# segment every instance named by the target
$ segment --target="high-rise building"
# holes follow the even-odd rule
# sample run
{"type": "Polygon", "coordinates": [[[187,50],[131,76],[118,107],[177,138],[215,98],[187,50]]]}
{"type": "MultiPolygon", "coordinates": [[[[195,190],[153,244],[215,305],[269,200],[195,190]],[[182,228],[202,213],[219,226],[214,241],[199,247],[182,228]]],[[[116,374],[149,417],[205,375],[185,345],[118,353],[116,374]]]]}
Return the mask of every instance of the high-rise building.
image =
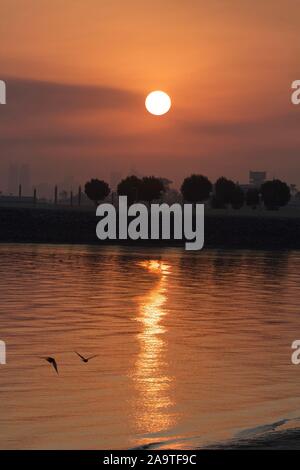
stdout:
{"type": "Polygon", "coordinates": [[[18,193],[19,178],[18,175],[18,167],[16,164],[12,163],[13,164],[10,164],[8,171],[8,185],[7,190],[8,194],[15,195],[18,193]]]}
{"type": "Polygon", "coordinates": [[[113,191],[117,189],[117,186],[118,184],[121,180],[121,173],[118,171],[112,171],[110,174],[110,186],[113,191]]]}
{"type": "Polygon", "coordinates": [[[250,171],[249,174],[249,184],[256,187],[260,187],[266,180],[267,172],[265,171],[250,171]]]}
{"type": "Polygon", "coordinates": [[[14,163],[11,163],[8,170],[8,183],[7,190],[8,194],[15,195],[19,194],[19,185],[23,186],[22,187],[22,195],[26,196],[31,195],[31,174],[30,165],[26,164],[19,165],[14,163]]]}
{"type": "Polygon", "coordinates": [[[31,194],[31,176],[30,167],[28,164],[24,164],[20,166],[19,180],[19,184],[21,184],[22,188],[22,194],[26,196],[31,194]]]}

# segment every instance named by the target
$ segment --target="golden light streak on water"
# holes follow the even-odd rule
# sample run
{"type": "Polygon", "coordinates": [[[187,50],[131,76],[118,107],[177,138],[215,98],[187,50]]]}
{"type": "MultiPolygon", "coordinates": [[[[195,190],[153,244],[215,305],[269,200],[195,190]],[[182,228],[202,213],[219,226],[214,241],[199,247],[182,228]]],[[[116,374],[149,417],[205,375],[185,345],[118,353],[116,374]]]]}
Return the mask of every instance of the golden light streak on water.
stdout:
{"type": "Polygon", "coordinates": [[[140,352],[137,359],[133,376],[139,395],[139,400],[137,406],[139,410],[137,417],[139,427],[145,431],[153,434],[159,431],[163,431],[167,429],[171,426],[173,421],[170,412],[170,408],[173,404],[170,395],[170,385],[172,380],[168,374],[168,364],[165,356],[166,348],[166,342],[164,337],[166,329],[162,322],[163,318],[169,313],[166,308],[168,281],[168,276],[170,272],[170,266],[163,262],[156,260],[149,260],[137,263],[151,274],[155,276],[153,289],[150,292],[140,299],[139,315],[137,319],[142,325],[142,330],[138,335],[140,346],[140,352]]]}

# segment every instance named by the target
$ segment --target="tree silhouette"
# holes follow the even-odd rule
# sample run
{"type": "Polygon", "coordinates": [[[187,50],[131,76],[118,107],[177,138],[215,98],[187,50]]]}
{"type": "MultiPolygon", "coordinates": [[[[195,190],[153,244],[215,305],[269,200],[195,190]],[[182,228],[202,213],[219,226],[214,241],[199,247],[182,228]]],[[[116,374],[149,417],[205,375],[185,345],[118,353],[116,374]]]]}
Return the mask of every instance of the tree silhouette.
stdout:
{"type": "Polygon", "coordinates": [[[290,201],[291,195],[289,186],[285,183],[277,179],[273,179],[275,180],[264,182],[261,187],[261,194],[264,204],[268,210],[275,210],[280,207],[284,206],[290,201]]]}
{"type": "Polygon", "coordinates": [[[86,183],[85,186],[85,193],[89,199],[93,201],[96,205],[100,202],[99,201],[104,199],[109,195],[110,191],[109,185],[104,181],[96,179],[92,179],[86,183]]]}
{"type": "Polygon", "coordinates": [[[213,194],[211,198],[210,204],[213,209],[223,209],[225,208],[225,204],[222,201],[218,200],[215,194],[213,194]]]}
{"type": "Polygon", "coordinates": [[[127,196],[129,204],[131,204],[140,199],[140,192],[142,184],[142,180],[136,176],[132,175],[127,177],[121,181],[118,185],[117,190],[118,195],[123,195],[127,196]]]}
{"type": "Polygon", "coordinates": [[[231,202],[233,209],[240,209],[244,204],[245,200],[245,196],[244,192],[241,187],[237,184],[232,194],[231,201],[231,202]]]}
{"type": "Polygon", "coordinates": [[[246,197],[246,205],[252,207],[252,209],[256,209],[260,202],[259,191],[257,188],[250,188],[247,190],[246,197]]]}
{"type": "Polygon", "coordinates": [[[226,205],[232,203],[234,199],[234,194],[236,187],[235,183],[232,181],[224,177],[221,177],[216,181],[215,186],[215,200],[217,203],[219,207],[226,207],[226,205]]]}
{"type": "Polygon", "coordinates": [[[159,178],[162,183],[164,187],[164,191],[166,192],[170,190],[170,186],[173,182],[173,181],[167,178],[163,177],[161,178],[159,178]]]}
{"type": "Polygon", "coordinates": [[[162,179],[152,176],[148,177],[143,177],[142,179],[142,183],[140,189],[140,199],[142,200],[150,203],[152,200],[160,198],[165,189],[164,185],[161,180],[162,179]]]}
{"type": "Polygon", "coordinates": [[[212,190],[212,184],[206,176],[193,174],[189,177],[185,178],[182,184],[181,188],[181,192],[183,196],[184,200],[194,203],[198,202],[202,202],[208,199],[210,194],[212,190]]]}

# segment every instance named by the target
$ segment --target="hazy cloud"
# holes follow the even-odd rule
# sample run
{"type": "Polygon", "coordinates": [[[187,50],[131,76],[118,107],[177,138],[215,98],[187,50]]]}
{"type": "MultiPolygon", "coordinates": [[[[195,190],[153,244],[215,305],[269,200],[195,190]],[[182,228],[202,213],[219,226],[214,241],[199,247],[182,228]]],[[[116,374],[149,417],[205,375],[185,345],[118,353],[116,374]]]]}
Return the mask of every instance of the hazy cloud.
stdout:
{"type": "Polygon", "coordinates": [[[108,109],[120,109],[124,108],[129,109],[136,106],[140,99],[138,94],[128,90],[101,86],[78,85],[48,82],[8,77],[3,77],[7,86],[7,104],[5,110],[1,117],[13,117],[17,119],[35,116],[46,116],[50,114],[65,114],[87,110],[108,109]]]}
{"type": "Polygon", "coordinates": [[[255,133],[258,137],[262,133],[276,130],[286,132],[290,130],[298,130],[299,126],[299,115],[298,110],[291,109],[291,111],[287,113],[279,114],[253,120],[238,120],[226,121],[217,119],[213,121],[205,121],[201,119],[195,119],[192,121],[177,121],[178,128],[190,134],[200,134],[220,136],[230,136],[234,135],[243,136],[255,133]]]}

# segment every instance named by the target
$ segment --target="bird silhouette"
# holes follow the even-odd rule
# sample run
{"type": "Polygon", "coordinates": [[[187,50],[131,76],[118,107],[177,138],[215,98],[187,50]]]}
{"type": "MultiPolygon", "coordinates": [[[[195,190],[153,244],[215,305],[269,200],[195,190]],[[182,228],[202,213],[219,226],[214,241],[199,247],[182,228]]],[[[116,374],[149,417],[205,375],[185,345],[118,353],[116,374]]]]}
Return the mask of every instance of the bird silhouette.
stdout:
{"type": "Polygon", "coordinates": [[[40,358],[45,360],[51,365],[52,365],[55,370],[57,374],[59,374],[58,372],[58,368],[56,360],[52,357],[40,357],[40,358]]]}
{"type": "Polygon", "coordinates": [[[95,357],[97,357],[97,355],[94,355],[86,358],[77,352],[75,350],[75,353],[79,356],[82,361],[82,362],[86,363],[91,359],[95,357]]]}

